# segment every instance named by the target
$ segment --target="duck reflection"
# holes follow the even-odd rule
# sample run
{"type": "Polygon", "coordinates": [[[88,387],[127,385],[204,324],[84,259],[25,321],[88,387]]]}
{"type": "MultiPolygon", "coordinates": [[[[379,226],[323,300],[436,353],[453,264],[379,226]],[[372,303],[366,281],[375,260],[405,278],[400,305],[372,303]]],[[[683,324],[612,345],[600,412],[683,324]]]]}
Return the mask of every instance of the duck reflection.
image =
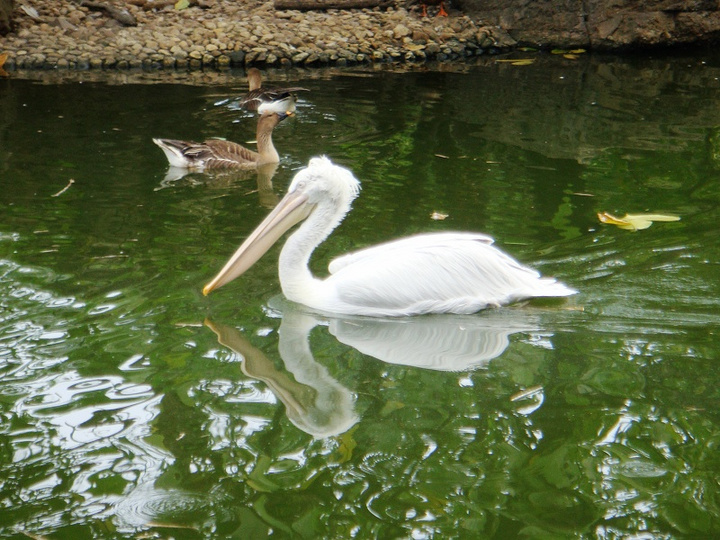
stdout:
{"type": "Polygon", "coordinates": [[[350,346],[362,353],[387,363],[441,371],[464,371],[485,367],[489,361],[503,353],[509,345],[509,336],[517,332],[531,332],[537,330],[539,325],[536,316],[520,310],[500,310],[480,316],[432,316],[405,318],[330,317],[308,311],[305,307],[288,302],[282,296],[271,299],[268,315],[281,318],[278,349],[287,371],[278,370],[270,359],[235,328],[209,320],[204,323],[216,333],[219,343],[233,350],[243,358],[242,369],[247,376],[264,381],[286,408],[288,417],[297,427],[316,438],[324,438],[344,433],[358,421],[352,392],[333,378],[325,367],[314,360],[308,335],[316,325],[327,326],[331,334],[340,342],[350,346]]]}
{"type": "Polygon", "coordinates": [[[242,170],[232,169],[203,172],[194,171],[184,168],[170,166],[159,186],[154,189],[157,191],[177,186],[180,180],[189,185],[194,186],[203,184],[211,188],[225,188],[239,182],[244,182],[256,177],[258,198],[261,206],[268,208],[274,208],[280,199],[273,189],[272,180],[278,168],[278,163],[269,163],[258,167],[254,170],[242,170]]]}

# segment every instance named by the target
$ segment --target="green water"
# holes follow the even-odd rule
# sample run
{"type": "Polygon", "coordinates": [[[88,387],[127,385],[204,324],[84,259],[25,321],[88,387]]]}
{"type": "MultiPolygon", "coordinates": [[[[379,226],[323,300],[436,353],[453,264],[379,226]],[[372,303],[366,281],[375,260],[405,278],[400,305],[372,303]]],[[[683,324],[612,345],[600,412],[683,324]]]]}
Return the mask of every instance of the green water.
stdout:
{"type": "Polygon", "coordinates": [[[174,176],[151,137],[254,139],[254,120],[233,106],[244,87],[243,73],[197,76],[54,74],[0,79],[0,536],[15,538],[381,538],[708,538],[720,536],[720,344],[720,61],[709,58],[565,58],[549,55],[528,66],[499,65],[491,57],[471,66],[421,68],[408,73],[374,70],[272,72],[269,79],[306,87],[296,117],[281,123],[273,137],[282,159],[273,177],[232,174],[174,176]],[[277,279],[277,248],[241,278],[205,299],[200,290],[278,199],[297,170],[320,153],[352,169],[363,186],[350,216],[316,252],[312,268],[320,275],[336,254],[418,231],[467,230],[486,232],[518,259],[580,290],[579,295],[557,302],[533,302],[461,317],[443,316],[390,320],[320,318],[282,300],[277,279]],[[682,219],[633,232],[598,223],[597,212],[675,214],[682,219]]]}

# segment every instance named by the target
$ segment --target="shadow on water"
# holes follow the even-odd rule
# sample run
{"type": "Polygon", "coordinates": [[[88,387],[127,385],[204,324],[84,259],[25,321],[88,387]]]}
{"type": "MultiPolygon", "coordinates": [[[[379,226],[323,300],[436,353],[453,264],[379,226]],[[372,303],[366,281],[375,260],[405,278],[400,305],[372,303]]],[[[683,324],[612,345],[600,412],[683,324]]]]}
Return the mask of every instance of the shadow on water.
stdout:
{"type": "Polygon", "coordinates": [[[244,74],[47,73],[0,81],[0,494],[0,535],[115,538],[154,534],[181,538],[269,536],[312,538],[587,536],[711,537],[720,534],[717,343],[720,303],[718,208],[720,63],[717,58],[565,58],[540,54],[532,65],[514,66],[487,57],[472,65],[314,71],[270,71],[267,79],[307,86],[295,118],[283,122],[273,137],[282,162],[262,175],[174,174],[150,139],[224,137],[251,146],[255,120],[231,105],[245,89],[244,74]],[[268,212],[298,169],[320,152],[353,170],[363,189],[347,219],[315,253],[311,269],[321,276],[333,256],[399,236],[435,230],[485,231],[516,258],[581,290],[579,295],[557,303],[532,302],[466,317],[423,317],[411,320],[333,319],[278,302],[277,249],[272,250],[239,280],[206,299],[200,289],[268,212]],[[596,213],[674,213],[682,219],[633,233],[597,222],[596,213]]]}

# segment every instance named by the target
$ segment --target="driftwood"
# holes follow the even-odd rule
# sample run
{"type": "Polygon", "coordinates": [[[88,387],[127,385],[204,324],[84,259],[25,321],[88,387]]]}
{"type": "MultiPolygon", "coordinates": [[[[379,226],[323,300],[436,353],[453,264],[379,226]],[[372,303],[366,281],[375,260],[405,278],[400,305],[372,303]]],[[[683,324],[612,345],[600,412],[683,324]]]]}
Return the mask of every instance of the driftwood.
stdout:
{"type": "Polygon", "coordinates": [[[105,3],[86,0],[82,0],[79,5],[95,10],[101,10],[106,12],[108,16],[118,21],[125,26],[136,26],[137,22],[134,16],[130,12],[125,9],[118,8],[105,3]]]}
{"type": "MultiPolygon", "coordinates": [[[[146,11],[149,11],[163,9],[167,7],[176,5],[178,0],[126,0],[127,3],[140,7],[146,11]]],[[[208,9],[214,4],[214,0],[188,0],[188,7],[198,7],[202,9],[208,9]]]]}
{"type": "Polygon", "coordinates": [[[128,0],[128,3],[138,6],[142,8],[147,11],[155,9],[162,9],[168,6],[176,5],[177,0],[128,0]]]}
{"type": "Polygon", "coordinates": [[[302,11],[315,10],[340,9],[359,9],[381,7],[381,8],[388,7],[394,4],[394,0],[274,0],[274,8],[277,10],[298,10],[302,11]]]}

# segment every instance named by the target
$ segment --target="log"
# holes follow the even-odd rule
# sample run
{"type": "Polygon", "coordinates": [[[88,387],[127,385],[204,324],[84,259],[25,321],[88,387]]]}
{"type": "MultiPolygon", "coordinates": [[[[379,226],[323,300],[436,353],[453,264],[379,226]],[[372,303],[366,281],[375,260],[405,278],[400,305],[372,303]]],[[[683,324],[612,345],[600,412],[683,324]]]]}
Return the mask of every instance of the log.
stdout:
{"type": "Polygon", "coordinates": [[[379,7],[383,8],[388,7],[394,4],[394,0],[274,0],[274,8],[277,10],[293,10],[306,11],[310,10],[345,9],[362,9],[379,7]]]}
{"type": "Polygon", "coordinates": [[[106,12],[108,16],[118,21],[125,26],[137,26],[137,21],[131,13],[125,9],[117,8],[105,3],[86,0],[81,0],[80,5],[95,10],[101,10],[106,12]]]}

